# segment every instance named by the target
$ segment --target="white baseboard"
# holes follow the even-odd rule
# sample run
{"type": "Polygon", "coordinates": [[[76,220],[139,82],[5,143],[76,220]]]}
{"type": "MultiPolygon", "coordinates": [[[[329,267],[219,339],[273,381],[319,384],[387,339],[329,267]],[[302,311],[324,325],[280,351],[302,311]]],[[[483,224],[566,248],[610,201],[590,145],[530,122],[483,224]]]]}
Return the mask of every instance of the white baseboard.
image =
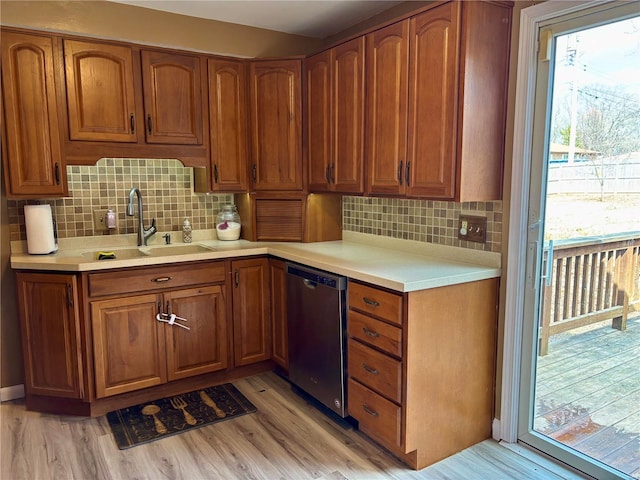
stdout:
{"type": "Polygon", "coordinates": [[[8,401],[25,397],[24,390],[24,385],[22,384],[12,386],[0,388],[0,402],[8,401]]]}
{"type": "Polygon", "coordinates": [[[501,439],[501,423],[499,419],[495,418],[494,419],[492,423],[492,438],[497,441],[499,442],[501,439]]]}

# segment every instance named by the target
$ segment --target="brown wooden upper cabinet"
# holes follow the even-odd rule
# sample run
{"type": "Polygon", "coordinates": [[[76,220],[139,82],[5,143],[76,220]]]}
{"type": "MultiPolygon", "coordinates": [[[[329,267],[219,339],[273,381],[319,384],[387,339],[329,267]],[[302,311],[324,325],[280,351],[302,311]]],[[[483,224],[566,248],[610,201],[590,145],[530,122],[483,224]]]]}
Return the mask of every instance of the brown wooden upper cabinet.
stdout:
{"type": "Polygon", "coordinates": [[[367,182],[367,194],[405,194],[404,170],[406,163],[406,153],[408,85],[408,19],[368,34],[366,38],[367,59],[366,64],[367,97],[366,106],[367,125],[366,136],[367,182]]]}
{"type": "Polygon", "coordinates": [[[208,59],[210,135],[211,141],[211,190],[237,192],[247,190],[247,150],[246,81],[245,64],[241,61],[214,59],[208,59]]]}
{"type": "Polygon", "coordinates": [[[367,153],[368,171],[366,191],[370,194],[399,194],[415,197],[461,201],[500,200],[501,196],[506,110],[506,100],[511,11],[509,6],[483,2],[451,2],[431,9],[411,18],[367,35],[367,81],[369,94],[367,100],[367,153]]]}
{"type": "Polygon", "coordinates": [[[53,37],[1,31],[2,59],[2,95],[0,99],[0,110],[4,110],[4,124],[6,140],[3,144],[3,160],[5,172],[5,183],[8,197],[43,197],[64,196],[68,194],[65,161],[62,153],[61,112],[57,102],[55,71],[55,55],[58,50],[53,37]]]}
{"type": "Polygon", "coordinates": [[[205,60],[197,56],[185,55],[149,50],[140,51],[130,46],[64,39],[64,49],[68,107],[69,135],[71,140],[118,142],[181,145],[202,145],[204,132],[203,123],[203,80],[207,77],[205,60]],[[142,79],[142,92],[136,87],[142,79]]]}
{"type": "Polygon", "coordinates": [[[309,58],[305,61],[306,83],[306,131],[309,183],[309,191],[332,191],[344,193],[364,193],[363,168],[364,146],[364,59],[365,37],[360,37],[309,58]]]}
{"type": "Polygon", "coordinates": [[[146,142],[151,143],[195,145],[201,145],[203,141],[203,100],[202,84],[206,76],[206,61],[198,56],[184,55],[157,51],[141,50],[146,142]]]}
{"type": "Polygon", "coordinates": [[[301,99],[301,60],[278,60],[276,61],[252,61],[248,63],[249,89],[249,107],[251,150],[251,159],[250,176],[252,180],[252,189],[256,191],[300,191],[303,187],[301,122],[302,118],[301,99]]]}
{"type": "Polygon", "coordinates": [[[132,49],[128,46],[88,42],[64,39],[64,47],[68,110],[69,134],[71,140],[107,141],[112,142],[137,142],[139,130],[143,128],[143,121],[136,109],[136,97],[134,83],[134,62],[132,49]]]}

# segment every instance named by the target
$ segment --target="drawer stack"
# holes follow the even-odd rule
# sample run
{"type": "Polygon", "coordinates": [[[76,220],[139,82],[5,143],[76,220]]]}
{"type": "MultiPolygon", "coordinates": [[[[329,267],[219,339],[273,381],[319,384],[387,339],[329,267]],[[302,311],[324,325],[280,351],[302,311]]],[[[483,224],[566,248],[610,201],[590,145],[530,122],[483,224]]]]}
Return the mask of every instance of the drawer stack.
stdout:
{"type": "Polygon", "coordinates": [[[403,358],[403,296],[355,282],[350,282],[348,296],[348,414],[359,421],[360,430],[386,446],[397,449],[402,446],[403,358]]]}

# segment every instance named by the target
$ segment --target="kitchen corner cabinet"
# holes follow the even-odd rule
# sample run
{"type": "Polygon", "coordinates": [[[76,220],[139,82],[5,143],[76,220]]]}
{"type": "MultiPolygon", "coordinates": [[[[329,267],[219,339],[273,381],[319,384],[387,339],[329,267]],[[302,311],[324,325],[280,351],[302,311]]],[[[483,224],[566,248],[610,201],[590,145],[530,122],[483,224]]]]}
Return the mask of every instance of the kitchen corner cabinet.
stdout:
{"type": "Polygon", "coordinates": [[[493,414],[496,344],[498,279],[485,280],[400,294],[350,280],[348,295],[348,414],[359,421],[359,429],[384,446],[415,469],[423,468],[490,437],[493,414]],[[463,302],[451,300],[464,298],[463,302]]]}
{"type": "Polygon", "coordinates": [[[511,7],[493,2],[448,2],[391,26],[368,35],[367,83],[371,86],[367,106],[368,131],[366,136],[370,146],[367,152],[369,171],[366,190],[369,194],[399,194],[414,197],[460,201],[500,200],[503,165],[511,7]],[[394,75],[387,75],[382,62],[386,60],[394,75]],[[407,81],[397,80],[407,73],[406,58],[409,62],[407,81]],[[410,55],[406,54],[407,39],[410,55]]]}
{"type": "Polygon", "coordinates": [[[233,330],[235,366],[247,365],[270,359],[271,355],[271,328],[270,305],[269,262],[267,258],[235,260],[231,262],[233,281],[233,330]]]}
{"type": "Polygon", "coordinates": [[[57,101],[58,91],[63,85],[57,85],[55,72],[59,47],[58,40],[49,36],[10,32],[2,30],[1,34],[2,64],[2,96],[0,100],[3,128],[3,160],[6,190],[8,198],[60,197],[68,194],[65,160],[62,151],[62,138],[61,127],[63,123],[62,113],[57,101]]]}
{"type": "Polygon", "coordinates": [[[276,364],[286,371],[288,371],[288,339],[287,316],[286,307],[287,303],[286,290],[286,269],[284,261],[276,259],[269,259],[270,275],[271,301],[272,341],[272,358],[276,364]]]}
{"type": "Polygon", "coordinates": [[[247,130],[246,99],[246,68],[244,62],[230,60],[208,59],[210,133],[211,143],[211,191],[241,192],[247,190],[247,145],[248,141],[247,130]]]}
{"type": "Polygon", "coordinates": [[[25,388],[27,395],[38,395],[79,399],[85,396],[81,379],[83,375],[80,344],[80,319],[77,282],[75,275],[30,273],[17,273],[17,284],[25,374],[25,388]]]}
{"type": "Polygon", "coordinates": [[[301,191],[303,186],[302,138],[301,60],[277,60],[275,61],[248,61],[249,107],[251,158],[250,174],[252,191],[301,191]]]}
{"type": "Polygon", "coordinates": [[[364,58],[365,40],[363,36],[350,41],[309,58],[305,61],[306,83],[306,131],[309,180],[309,190],[322,192],[363,193],[364,189],[363,171],[364,151],[364,58]]]}
{"type": "Polygon", "coordinates": [[[228,365],[227,333],[228,329],[225,302],[225,270],[223,262],[157,268],[145,268],[134,271],[92,273],[88,276],[95,373],[96,398],[101,398],[159,385],[171,381],[225,369],[228,365]],[[189,329],[159,321],[157,315],[167,320],[172,313],[185,320],[175,320],[189,329]]]}

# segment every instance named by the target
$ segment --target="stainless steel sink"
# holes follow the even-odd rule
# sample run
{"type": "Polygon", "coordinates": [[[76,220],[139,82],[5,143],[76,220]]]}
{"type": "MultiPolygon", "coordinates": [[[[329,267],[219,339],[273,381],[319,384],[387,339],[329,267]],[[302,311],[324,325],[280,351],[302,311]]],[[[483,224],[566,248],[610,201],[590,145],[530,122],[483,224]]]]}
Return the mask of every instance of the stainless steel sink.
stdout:
{"type": "Polygon", "coordinates": [[[192,245],[172,245],[136,248],[106,249],[82,253],[82,256],[93,260],[98,260],[98,255],[102,252],[114,252],[116,260],[124,260],[149,257],[156,257],[205,253],[214,251],[216,249],[194,244],[192,245]]]}

